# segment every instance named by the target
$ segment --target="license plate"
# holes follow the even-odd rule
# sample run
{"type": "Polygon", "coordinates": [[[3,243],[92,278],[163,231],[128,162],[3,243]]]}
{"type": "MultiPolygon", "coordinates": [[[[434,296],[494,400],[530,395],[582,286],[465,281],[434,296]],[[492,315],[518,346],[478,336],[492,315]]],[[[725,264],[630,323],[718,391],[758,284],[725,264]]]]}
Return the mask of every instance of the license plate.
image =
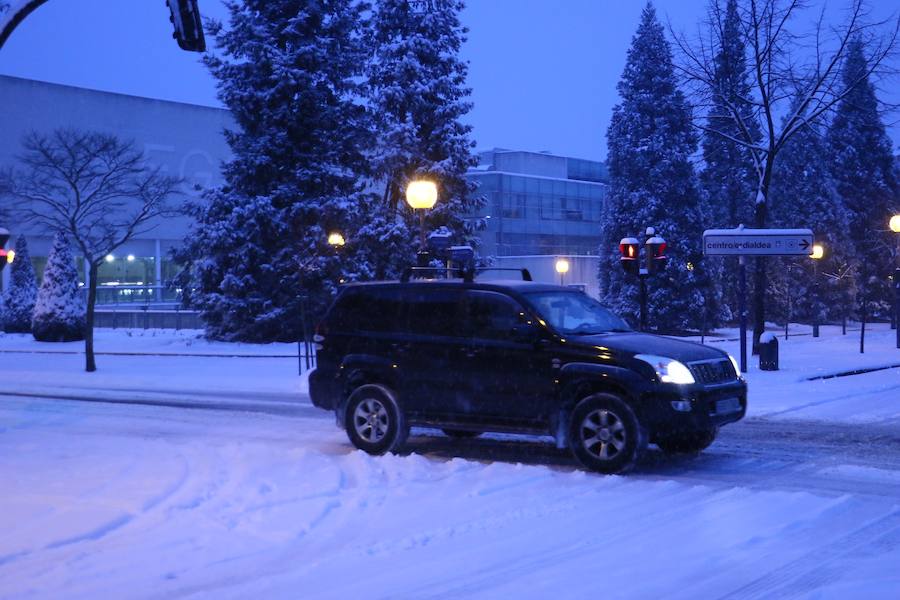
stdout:
{"type": "Polygon", "coordinates": [[[716,414],[726,414],[741,411],[740,399],[732,397],[733,398],[727,398],[716,401],[716,414]]]}

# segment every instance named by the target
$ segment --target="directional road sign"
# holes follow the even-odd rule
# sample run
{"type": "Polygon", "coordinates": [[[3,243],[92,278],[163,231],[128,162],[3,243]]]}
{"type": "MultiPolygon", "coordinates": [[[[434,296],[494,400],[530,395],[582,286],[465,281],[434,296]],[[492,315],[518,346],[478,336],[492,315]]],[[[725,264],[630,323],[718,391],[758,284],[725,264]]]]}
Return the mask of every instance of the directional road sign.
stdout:
{"type": "Polygon", "coordinates": [[[814,239],[813,232],[809,229],[755,229],[740,228],[736,229],[714,229],[703,231],[703,251],[705,255],[746,256],[785,255],[811,255],[814,239]]]}

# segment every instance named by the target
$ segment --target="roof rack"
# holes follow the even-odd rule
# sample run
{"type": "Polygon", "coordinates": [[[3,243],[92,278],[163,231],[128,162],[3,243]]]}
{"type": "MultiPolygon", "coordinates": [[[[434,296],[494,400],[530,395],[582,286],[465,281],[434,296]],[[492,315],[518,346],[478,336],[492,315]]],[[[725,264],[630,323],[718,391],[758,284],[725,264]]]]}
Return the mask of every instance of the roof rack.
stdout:
{"type": "Polygon", "coordinates": [[[422,274],[443,275],[447,278],[460,278],[469,283],[474,281],[476,274],[486,271],[513,271],[519,273],[524,281],[533,281],[530,271],[526,268],[483,267],[472,269],[464,269],[441,267],[407,267],[403,272],[401,276],[401,282],[406,283],[410,281],[415,274],[422,274]]]}

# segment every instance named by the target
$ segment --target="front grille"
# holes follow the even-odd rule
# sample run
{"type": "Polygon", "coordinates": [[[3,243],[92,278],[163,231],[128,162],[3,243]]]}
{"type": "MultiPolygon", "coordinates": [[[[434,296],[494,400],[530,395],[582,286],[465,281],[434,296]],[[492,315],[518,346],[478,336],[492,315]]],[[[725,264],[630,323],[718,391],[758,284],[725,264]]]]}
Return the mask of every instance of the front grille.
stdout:
{"type": "Polygon", "coordinates": [[[704,384],[709,384],[720,383],[730,381],[737,379],[733,366],[728,358],[723,360],[705,361],[687,364],[688,365],[697,383],[704,384]]]}

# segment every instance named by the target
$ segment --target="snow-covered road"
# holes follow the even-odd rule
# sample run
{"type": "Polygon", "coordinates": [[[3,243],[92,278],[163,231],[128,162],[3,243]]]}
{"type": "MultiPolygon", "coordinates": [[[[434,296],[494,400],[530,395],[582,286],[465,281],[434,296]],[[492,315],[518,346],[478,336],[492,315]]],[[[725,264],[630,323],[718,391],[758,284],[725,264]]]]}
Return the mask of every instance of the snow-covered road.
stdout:
{"type": "Polygon", "coordinates": [[[352,449],[329,415],[298,401],[293,411],[207,410],[0,396],[0,598],[176,597],[395,598],[521,597],[694,598],[845,597],[896,598],[900,578],[900,432],[895,424],[863,425],[756,419],[725,428],[715,446],[696,459],[666,457],[651,451],[633,475],[607,478],[576,469],[566,453],[524,438],[511,444],[487,439],[461,445],[434,434],[412,439],[409,455],[373,458],[352,449]]]}

